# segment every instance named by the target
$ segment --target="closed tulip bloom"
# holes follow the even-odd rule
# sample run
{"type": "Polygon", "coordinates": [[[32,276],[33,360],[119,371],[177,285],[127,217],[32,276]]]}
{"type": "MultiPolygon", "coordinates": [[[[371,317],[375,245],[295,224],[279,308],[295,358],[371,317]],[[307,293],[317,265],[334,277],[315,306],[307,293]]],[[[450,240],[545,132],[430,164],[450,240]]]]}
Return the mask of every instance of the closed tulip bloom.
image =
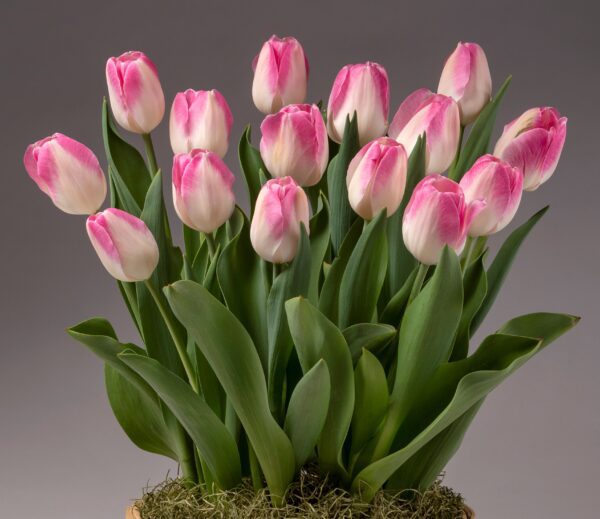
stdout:
{"type": "Polygon", "coordinates": [[[252,95],[255,105],[262,113],[267,114],[275,113],[288,104],[303,103],[306,97],[309,66],[302,47],[298,41],[292,37],[279,38],[274,34],[263,46],[259,54],[253,62],[254,76],[252,88],[252,95]]]}
{"type": "Polygon", "coordinates": [[[160,123],[164,115],[165,103],[163,92],[154,63],[142,52],[132,51],[125,53],[118,57],[110,57],[106,65],[106,76],[111,109],[118,124],[129,131],[140,134],[148,134],[160,123]]]}
{"type": "Polygon", "coordinates": [[[561,116],[555,108],[550,107],[531,108],[519,117],[506,125],[503,132],[494,149],[494,155],[521,169],[524,177],[523,189],[527,191],[534,191],[551,177],[556,168],[565,142],[567,126],[567,118],[561,116]]]}
{"type": "Polygon", "coordinates": [[[175,209],[180,219],[189,227],[205,233],[210,233],[216,230],[229,219],[235,208],[235,196],[233,192],[234,175],[217,154],[209,151],[196,149],[187,154],[179,154],[174,157],[172,175],[172,190],[175,209]]]}
{"type": "Polygon", "coordinates": [[[297,253],[301,232],[301,223],[309,233],[309,213],[308,200],[302,188],[296,183],[292,177],[286,177],[268,180],[263,186],[257,198],[250,231],[251,242],[256,252],[265,260],[274,263],[285,263],[291,261],[297,253]]]}
{"type": "Polygon", "coordinates": [[[233,119],[230,107],[221,93],[216,90],[205,91],[189,89],[176,95],[171,109],[170,120],[170,142],[174,154],[183,153],[188,153],[194,149],[203,149],[211,151],[222,157],[226,154],[229,143],[229,137],[233,119]]]}
{"type": "Polygon", "coordinates": [[[458,104],[462,124],[467,125],[474,121],[491,98],[492,84],[491,76],[486,56],[482,48],[477,43],[467,43],[459,42],[456,48],[446,61],[440,79],[438,87],[438,93],[452,97],[458,104]]]}
{"type": "Polygon", "coordinates": [[[102,263],[111,276],[121,281],[128,282],[142,281],[148,279],[154,271],[159,261],[159,250],[154,237],[144,222],[138,218],[124,211],[114,208],[109,208],[104,211],[88,217],[87,224],[87,232],[92,244],[102,263]]]}
{"type": "Polygon", "coordinates": [[[488,154],[479,158],[461,180],[460,185],[464,193],[466,202],[470,203],[479,200],[485,201],[486,205],[471,222],[468,232],[469,236],[486,236],[499,231],[508,225],[513,218],[519,206],[522,197],[523,175],[519,168],[513,167],[508,163],[488,154]]]}
{"type": "Polygon", "coordinates": [[[460,186],[455,182],[440,175],[434,174],[426,177],[416,186],[404,214],[402,229],[404,242],[407,248],[415,258],[423,264],[430,265],[437,264],[443,247],[447,245],[458,254],[463,250],[466,240],[468,230],[472,221],[485,206],[485,201],[479,200],[468,203],[460,186]]]}
{"type": "Polygon", "coordinates": [[[387,126],[389,107],[389,84],[386,70],[377,63],[368,62],[363,64],[347,65],[342,68],[336,77],[333,85],[328,104],[327,117],[327,127],[330,138],[337,143],[342,141],[347,117],[351,119],[356,111],[358,122],[358,131],[360,144],[363,145],[385,134],[387,126]]]}
{"type": "Polygon", "coordinates": [[[402,145],[392,139],[383,137],[371,142],[362,148],[352,160],[349,166],[346,179],[349,199],[350,204],[355,212],[364,219],[370,220],[382,210],[386,208],[387,216],[391,216],[399,207],[405,190],[407,169],[407,156],[402,145]]]}
{"type": "Polygon", "coordinates": [[[104,201],[107,189],[105,177],[97,159],[93,152],[84,145],[60,133],[56,133],[51,136],[38,141],[28,147],[24,155],[24,165],[29,175],[43,192],[50,197],[55,206],[69,214],[91,214],[97,211],[104,201]]]}
{"type": "Polygon", "coordinates": [[[311,186],[318,183],[327,167],[329,155],[329,151],[326,127],[319,109],[316,105],[303,104],[286,106],[276,114],[267,116],[261,125],[262,138],[260,144],[261,155],[270,174],[276,177],[292,176],[300,186],[311,186]]]}
{"type": "Polygon", "coordinates": [[[389,129],[388,135],[404,145],[406,151],[409,156],[422,133],[426,133],[426,173],[431,174],[439,174],[448,169],[457,154],[460,132],[460,119],[458,106],[452,98],[439,94],[435,94],[424,88],[415,91],[404,100],[395,115],[389,129]]]}

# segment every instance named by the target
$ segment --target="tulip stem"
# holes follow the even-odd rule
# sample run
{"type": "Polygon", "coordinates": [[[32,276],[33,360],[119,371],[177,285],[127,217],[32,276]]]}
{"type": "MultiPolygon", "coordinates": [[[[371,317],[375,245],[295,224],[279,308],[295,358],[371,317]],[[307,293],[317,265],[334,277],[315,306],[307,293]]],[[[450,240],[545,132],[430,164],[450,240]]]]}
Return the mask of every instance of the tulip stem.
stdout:
{"type": "Polygon", "coordinates": [[[150,170],[150,174],[151,178],[155,176],[158,171],[158,167],[153,142],[150,133],[142,134],[143,142],[144,140],[145,149],[148,161],[148,165],[150,170]]]}
{"type": "Polygon", "coordinates": [[[427,273],[430,266],[425,264],[420,263],[416,278],[413,284],[409,298],[408,303],[409,304],[415,299],[420,292],[427,273]]]}
{"type": "Polygon", "coordinates": [[[215,257],[217,247],[215,239],[212,233],[205,233],[205,237],[207,244],[208,249],[211,259],[215,257]]]}
{"type": "Polygon", "coordinates": [[[456,155],[449,170],[449,174],[448,177],[453,180],[458,181],[456,168],[460,159],[462,145],[465,128],[465,126],[461,124],[460,127],[459,137],[456,155]]]}
{"type": "Polygon", "coordinates": [[[192,389],[197,393],[199,393],[199,389],[195,373],[188,355],[186,345],[184,344],[176,330],[176,326],[173,318],[167,308],[160,295],[150,280],[148,279],[145,284],[153,298],[169,331],[177,350],[192,389]]]}

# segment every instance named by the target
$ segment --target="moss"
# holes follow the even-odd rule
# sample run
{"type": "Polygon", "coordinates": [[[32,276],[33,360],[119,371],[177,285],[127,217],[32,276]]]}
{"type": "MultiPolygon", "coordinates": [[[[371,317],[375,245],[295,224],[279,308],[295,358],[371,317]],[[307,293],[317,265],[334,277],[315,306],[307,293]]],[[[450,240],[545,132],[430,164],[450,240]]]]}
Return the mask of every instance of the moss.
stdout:
{"type": "Polygon", "coordinates": [[[366,504],[360,502],[346,491],[335,487],[311,471],[302,470],[298,481],[288,489],[285,507],[272,508],[267,490],[255,492],[250,483],[246,482],[236,489],[208,494],[200,487],[188,488],[179,480],[169,479],[156,487],[146,490],[143,496],[136,504],[143,519],[281,519],[300,518],[323,519],[329,518],[340,519],[372,518],[383,519],[393,518],[404,519],[461,519],[465,517],[463,498],[438,481],[426,492],[420,493],[413,491],[401,495],[384,492],[379,492],[372,503],[366,504]]]}

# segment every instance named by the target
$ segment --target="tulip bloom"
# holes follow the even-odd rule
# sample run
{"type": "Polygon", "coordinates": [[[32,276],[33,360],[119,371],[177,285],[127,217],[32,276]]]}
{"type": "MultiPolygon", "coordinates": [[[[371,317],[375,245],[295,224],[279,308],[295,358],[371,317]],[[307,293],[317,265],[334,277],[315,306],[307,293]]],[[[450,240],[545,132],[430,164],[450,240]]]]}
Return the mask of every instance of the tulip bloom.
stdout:
{"type": "Polygon", "coordinates": [[[252,95],[255,106],[263,113],[268,114],[275,113],[288,104],[304,103],[306,96],[309,67],[302,47],[296,39],[291,37],[280,38],[274,35],[263,45],[259,54],[255,59],[253,63],[254,76],[252,88],[252,95]]]}
{"type": "Polygon", "coordinates": [[[399,207],[405,190],[407,169],[407,156],[402,145],[392,139],[384,137],[371,142],[362,148],[352,160],[349,166],[346,179],[350,204],[355,212],[364,219],[370,220],[385,208],[387,212],[387,216],[391,216],[399,207]]]}
{"type": "Polygon", "coordinates": [[[261,125],[262,138],[260,144],[261,155],[269,172],[276,177],[292,176],[300,186],[311,186],[318,183],[327,167],[329,155],[327,133],[324,121],[319,109],[316,105],[303,104],[286,106],[276,114],[267,116],[261,125]]]}
{"type": "Polygon", "coordinates": [[[405,245],[414,257],[423,264],[430,265],[437,264],[443,247],[448,244],[458,255],[463,249],[466,241],[467,233],[472,221],[485,206],[485,202],[478,200],[471,203],[467,203],[461,188],[456,182],[440,175],[434,174],[426,177],[416,186],[403,217],[402,233],[405,245]]]}
{"type": "Polygon", "coordinates": [[[43,192],[50,197],[55,206],[69,214],[91,214],[97,211],[104,201],[107,189],[105,177],[97,159],[93,152],[84,145],[60,133],[55,134],[29,145],[24,155],[24,165],[29,175],[43,192]]]}
{"type": "Polygon", "coordinates": [[[121,281],[127,282],[144,281],[150,277],[158,264],[159,252],[157,244],[154,237],[144,222],[138,218],[124,211],[114,208],[109,208],[104,211],[88,217],[87,224],[87,232],[92,244],[102,263],[111,276],[121,281]]]}
{"type": "Polygon", "coordinates": [[[462,125],[468,125],[475,120],[483,108],[491,99],[492,85],[491,76],[486,56],[482,48],[477,43],[467,43],[459,42],[455,50],[446,60],[440,79],[438,87],[438,93],[451,97],[458,103],[462,125]]]}
{"type": "Polygon", "coordinates": [[[290,261],[296,256],[301,232],[300,224],[303,224],[307,233],[309,232],[309,213],[308,200],[302,188],[298,186],[292,177],[286,177],[268,180],[263,186],[257,198],[250,231],[251,242],[256,252],[264,259],[273,263],[285,263],[290,261]]]}
{"type": "Polygon", "coordinates": [[[479,214],[472,220],[468,232],[469,236],[486,236],[499,231],[508,225],[513,218],[521,201],[523,182],[523,175],[519,168],[513,167],[509,164],[489,154],[479,158],[461,180],[460,185],[464,193],[467,204],[471,203],[477,200],[483,200],[486,204],[479,214]]]}
{"type": "Polygon", "coordinates": [[[217,90],[203,91],[188,90],[177,94],[173,102],[170,117],[170,142],[174,154],[183,153],[188,153],[194,149],[203,149],[211,151],[222,157],[226,154],[229,143],[229,137],[233,119],[230,107],[221,93],[217,90]]]}
{"type": "Polygon", "coordinates": [[[342,141],[347,117],[351,119],[356,111],[358,119],[358,132],[361,145],[384,135],[387,127],[389,107],[389,84],[386,70],[377,63],[368,62],[363,64],[347,65],[342,68],[335,79],[329,99],[327,114],[327,126],[329,135],[332,140],[338,143],[342,141]]]}
{"type": "Polygon", "coordinates": [[[567,118],[561,116],[555,108],[550,107],[531,108],[519,117],[506,125],[503,132],[494,149],[494,155],[521,169],[524,177],[523,189],[527,191],[534,191],[551,177],[556,168],[565,142],[567,125],[567,118]]]}
{"type": "Polygon", "coordinates": [[[404,100],[397,111],[389,128],[389,136],[403,144],[408,155],[412,152],[418,138],[424,133],[426,134],[426,173],[438,174],[448,169],[455,157],[458,150],[460,131],[460,118],[458,106],[452,98],[439,94],[435,94],[424,88],[415,91],[404,100]]]}
{"type": "Polygon", "coordinates": [[[187,154],[179,154],[174,157],[172,175],[172,190],[175,209],[180,219],[189,227],[205,233],[210,233],[216,230],[229,219],[235,208],[235,196],[233,192],[234,175],[216,153],[197,149],[187,154]]]}
{"type": "Polygon", "coordinates": [[[164,115],[165,103],[163,92],[154,63],[142,52],[132,51],[125,53],[118,57],[110,57],[106,65],[106,76],[111,109],[118,124],[130,132],[141,134],[148,134],[160,123],[164,115]]]}

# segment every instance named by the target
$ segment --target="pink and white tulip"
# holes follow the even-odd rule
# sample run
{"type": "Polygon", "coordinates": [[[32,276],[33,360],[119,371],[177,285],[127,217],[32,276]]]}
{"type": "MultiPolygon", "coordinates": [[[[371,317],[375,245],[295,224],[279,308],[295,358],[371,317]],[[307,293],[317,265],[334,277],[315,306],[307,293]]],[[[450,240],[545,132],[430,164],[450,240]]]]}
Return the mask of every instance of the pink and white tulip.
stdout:
{"type": "Polygon", "coordinates": [[[285,263],[291,261],[296,255],[301,234],[301,223],[309,233],[309,211],[308,200],[304,191],[291,177],[285,177],[268,180],[263,186],[257,198],[250,231],[251,242],[256,252],[265,260],[274,263],[285,263]]]}
{"type": "Polygon", "coordinates": [[[129,51],[118,57],[110,57],[106,65],[106,76],[111,109],[118,124],[127,130],[139,134],[147,134],[156,128],[163,118],[165,109],[165,100],[155,64],[143,53],[136,51],[129,51]]]}
{"type": "Polygon", "coordinates": [[[464,193],[467,204],[480,200],[485,201],[485,207],[473,219],[469,227],[468,234],[472,236],[486,236],[497,232],[504,228],[513,218],[519,206],[522,197],[523,175],[519,168],[513,167],[508,163],[489,154],[480,157],[461,179],[460,186],[464,193]]]}
{"type": "Polygon", "coordinates": [[[351,119],[356,111],[358,122],[358,128],[359,140],[361,145],[384,135],[387,127],[389,107],[389,84],[386,70],[377,63],[368,62],[363,64],[347,65],[341,69],[335,79],[329,99],[327,114],[327,127],[330,138],[339,144],[342,140],[347,117],[351,119]]]}
{"type": "Polygon", "coordinates": [[[452,180],[440,175],[434,174],[426,177],[416,186],[404,214],[402,229],[404,242],[407,248],[416,259],[427,266],[437,264],[442,250],[446,244],[458,254],[463,250],[466,240],[468,230],[472,221],[485,206],[485,201],[478,200],[468,203],[460,186],[452,180]]]}
{"type": "Polygon", "coordinates": [[[233,118],[229,105],[221,93],[215,89],[208,91],[189,89],[177,94],[174,99],[170,115],[170,142],[174,154],[183,153],[188,153],[194,149],[203,149],[211,151],[222,157],[226,154],[229,143],[229,139],[233,118]]]}
{"type": "Polygon", "coordinates": [[[148,279],[155,270],[159,260],[159,250],[154,237],[144,222],[138,218],[124,211],[114,208],[109,208],[104,211],[88,217],[87,224],[87,232],[92,244],[102,263],[111,276],[121,281],[128,282],[142,281],[148,279]]]}
{"type": "Polygon", "coordinates": [[[24,165],[29,175],[43,192],[50,197],[55,206],[69,214],[91,214],[97,211],[103,203],[105,198],[107,189],[106,180],[97,158],[89,148],[79,142],[59,133],[55,134],[29,145],[24,155],[24,165]]]}
{"type": "Polygon", "coordinates": [[[482,48],[477,43],[467,43],[459,42],[456,48],[446,61],[440,79],[438,87],[438,93],[451,97],[458,103],[462,125],[468,125],[475,120],[481,111],[491,98],[492,88],[492,81],[487,58],[482,48]]]}
{"type": "Polygon", "coordinates": [[[174,206],[179,217],[187,226],[199,231],[210,233],[216,230],[229,219],[235,208],[235,196],[233,191],[234,175],[217,154],[209,151],[196,149],[186,154],[179,154],[174,157],[172,175],[172,189],[174,206]]]}
{"type": "Polygon", "coordinates": [[[397,111],[389,128],[389,136],[404,145],[406,151],[409,156],[422,133],[426,133],[426,173],[431,174],[438,174],[443,172],[450,166],[456,155],[458,149],[460,134],[460,117],[457,103],[452,98],[439,94],[435,94],[424,88],[415,91],[404,100],[397,111]]]}
{"type": "Polygon", "coordinates": [[[364,219],[370,220],[376,216],[381,210],[386,209],[388,218],[399,208],[405,190],[407,170],[407,157],[403,146],[391,138],[382,137],[364,146],[352,160],[349,166],[346,179],[350,205],[356,213],[364,219]]]}
{"type": "Polygon", "coordinates": [[[262,138],[260,144],[260,152],[266,167],[271,175],[278,177],[292,176],[300,186],[311,186],[317,184],[320,180],[327,167],[329,155],[329,148],[326,127],[319,109],[316,105],[303,104],[286,106],[277,113],[266,117],[261,125],[262,138]]]}
{"type": "Polygon", "coordinates": [[[503,132],[494,149],[494,155],[521,169],[524,177],[523,189],[527,191],[534,191],[551,177],[555,170],[559,161],[566,137],[567,125],[567,118],[560,115],[556,109],[551,107],[539,107],[528,110],[519,117],[506,125],[503,132]]]}
{"type": "Polygon", "coordinates": [[[274,34],[263,46],[259,54],[253,62],[254,76],[252,88],[252,95],[255,106],[264,114],[275,113],[288,104],[294,104],[303,103],[306,97],[309,66],[303,49],[299,42],[293,37],[279,38],[274,34]]]}

